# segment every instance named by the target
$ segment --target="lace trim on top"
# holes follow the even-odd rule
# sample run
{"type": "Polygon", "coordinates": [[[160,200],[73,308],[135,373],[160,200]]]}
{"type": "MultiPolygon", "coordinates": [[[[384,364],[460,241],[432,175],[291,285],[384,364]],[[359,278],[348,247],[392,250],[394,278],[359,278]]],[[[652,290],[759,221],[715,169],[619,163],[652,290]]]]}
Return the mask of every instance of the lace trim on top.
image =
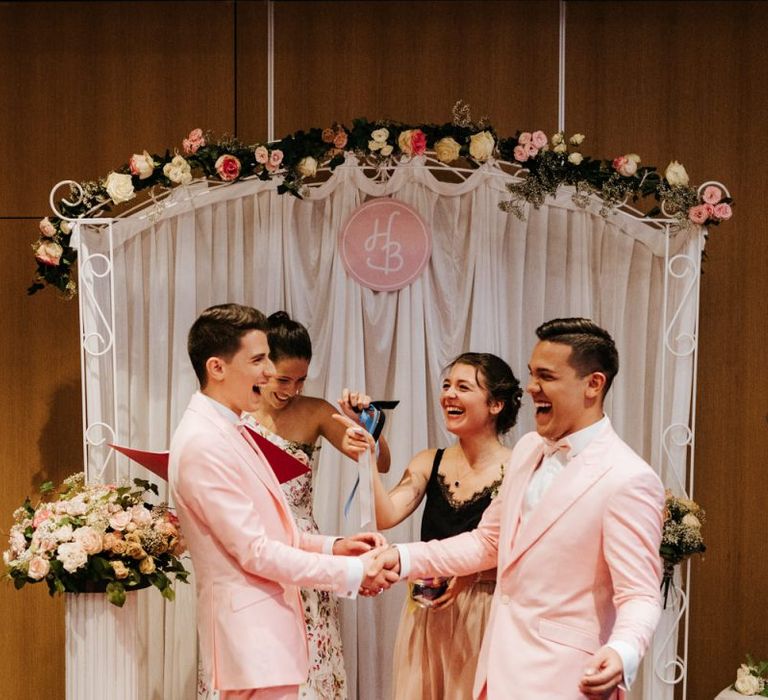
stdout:
{"type": "Polygon", "coordinates": [[[469,499],[462,501],[457,500],[451,490],[448,482],[442,473],[437,472],[437,482],[443,496],[452,508],[459,510],[473,504],[486,497],[490,494],[491,498],[496,496],[503,480],[503,464],[502,466],[502,473],[499,479],[496,480],[481,490],[473,494],[469,499]]]}

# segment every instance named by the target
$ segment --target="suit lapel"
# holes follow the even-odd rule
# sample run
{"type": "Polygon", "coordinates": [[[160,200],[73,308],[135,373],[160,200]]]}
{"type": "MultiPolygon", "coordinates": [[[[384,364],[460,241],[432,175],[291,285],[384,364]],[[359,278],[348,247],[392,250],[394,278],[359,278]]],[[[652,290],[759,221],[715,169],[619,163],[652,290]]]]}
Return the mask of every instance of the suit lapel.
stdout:
{"type": "MultiPolygon", "coordinates": [[[[515,562],[560,518],[591,488],[595,485],[612,466],[601,458],[606,446],[608,435],[604,434],[595,438],[587,448],[568,463],[564,470],[559,474],[544,495],[541,502],[530,512],[525,522],[518,528],[517,535],[512,543],[512,554],[507,566],[515,562]]],[[[527,480],[523,486],[523,496],[528,484],[527,480]]]]}
{"type": "Polygon", "coordinates": [[[505,476],[503,484],[502,496],[504,500],[502,504],[505,514],[509,514],[503,519],[509,524],[500,535],[502,541],[510,544],[514,542],[518,532],[522,507],[526,490],[531,477],[540,460],[543,453],[543,443],[536,443],[519,468],[505,476]]]}

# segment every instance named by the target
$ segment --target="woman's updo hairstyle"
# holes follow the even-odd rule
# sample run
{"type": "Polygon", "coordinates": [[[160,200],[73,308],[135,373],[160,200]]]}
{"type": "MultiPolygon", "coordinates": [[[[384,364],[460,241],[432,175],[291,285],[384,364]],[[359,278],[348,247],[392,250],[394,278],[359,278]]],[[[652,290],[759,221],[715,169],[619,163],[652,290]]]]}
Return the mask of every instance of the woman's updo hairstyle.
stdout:
{"type": "Polygon", "coordinates": [[[285,311],[277,311],[267,318],[268,329],[267,335],[270,352],[270,359],[275,363],[286,358],[296,358],[311,361],[312,355],[312,348],[310,336],[305,326],[289,317],[285,311]]]}
{"type": "Polygon", "coordinates": [[[490,353],[481,353],[467,352],[456,357],[446,368],[447,373],[456,363],[475,367],[477,384],[488,392],[488,404],[497,401],[503,403],[503,408],[495,417],[495,427],[497,435],[502,435],[509,431],[516,423],[523,393],[520,384],[508,364],[500,358],[490,353]]]}

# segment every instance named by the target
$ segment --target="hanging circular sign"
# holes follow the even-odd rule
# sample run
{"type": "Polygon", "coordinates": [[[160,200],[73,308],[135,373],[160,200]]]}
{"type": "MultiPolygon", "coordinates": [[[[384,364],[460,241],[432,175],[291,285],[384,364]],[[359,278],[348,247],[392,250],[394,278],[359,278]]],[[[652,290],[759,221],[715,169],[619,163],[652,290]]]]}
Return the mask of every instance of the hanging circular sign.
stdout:
{"type": "Polygon", "coordinates": [[[388,198],[378,198],[365,203],[352,213],[341,231],[339,244],[341,257],[347,273],[363,286],[378,291],[394,291],[407,286],[421,273],[431,254],[431,233],[423,220],[413,208],[399,201],[388,198]]]}

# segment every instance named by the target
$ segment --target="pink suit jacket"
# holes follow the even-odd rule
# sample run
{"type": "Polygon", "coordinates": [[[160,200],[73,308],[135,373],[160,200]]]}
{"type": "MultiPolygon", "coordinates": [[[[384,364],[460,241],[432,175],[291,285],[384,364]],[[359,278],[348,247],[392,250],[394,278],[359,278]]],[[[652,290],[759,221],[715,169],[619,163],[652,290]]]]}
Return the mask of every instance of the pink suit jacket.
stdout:
{"type": "Polygon", "coordinates": [[[197,592],[197,623],[203,666],[215,689],[230,690],[302,684],[308,676],[308,651],[299,585],[342,592],[348,584],[349,563],[343,558],[320,554],[326,537],[298,533],[278,480],[255,443],[248,441],[201,393],[194,394],[171,442],[169,474],[170,490],[194,566],[197,592]]]}
{"type": "Polygon", "coordinates": [[[499,497],[491,503],[477,529],[446,540],[408,544],[412,578],[434,575],[461,575],[498,566],[497,585],[477,668],[473,697],[479,697],[485,687],[489,700],[574,700],[584,698],[577,687],[591,655],[608,641],[622,640],[634,646],[643,656],[659,618],[661,569],[659,553],[665,492],[656,473],[607,426],[563,470],[538,504],[521,524],[523,499],[529,480],[541,457],[544,440],[536,433],[526,434],[514,448],[499,497]]]}

